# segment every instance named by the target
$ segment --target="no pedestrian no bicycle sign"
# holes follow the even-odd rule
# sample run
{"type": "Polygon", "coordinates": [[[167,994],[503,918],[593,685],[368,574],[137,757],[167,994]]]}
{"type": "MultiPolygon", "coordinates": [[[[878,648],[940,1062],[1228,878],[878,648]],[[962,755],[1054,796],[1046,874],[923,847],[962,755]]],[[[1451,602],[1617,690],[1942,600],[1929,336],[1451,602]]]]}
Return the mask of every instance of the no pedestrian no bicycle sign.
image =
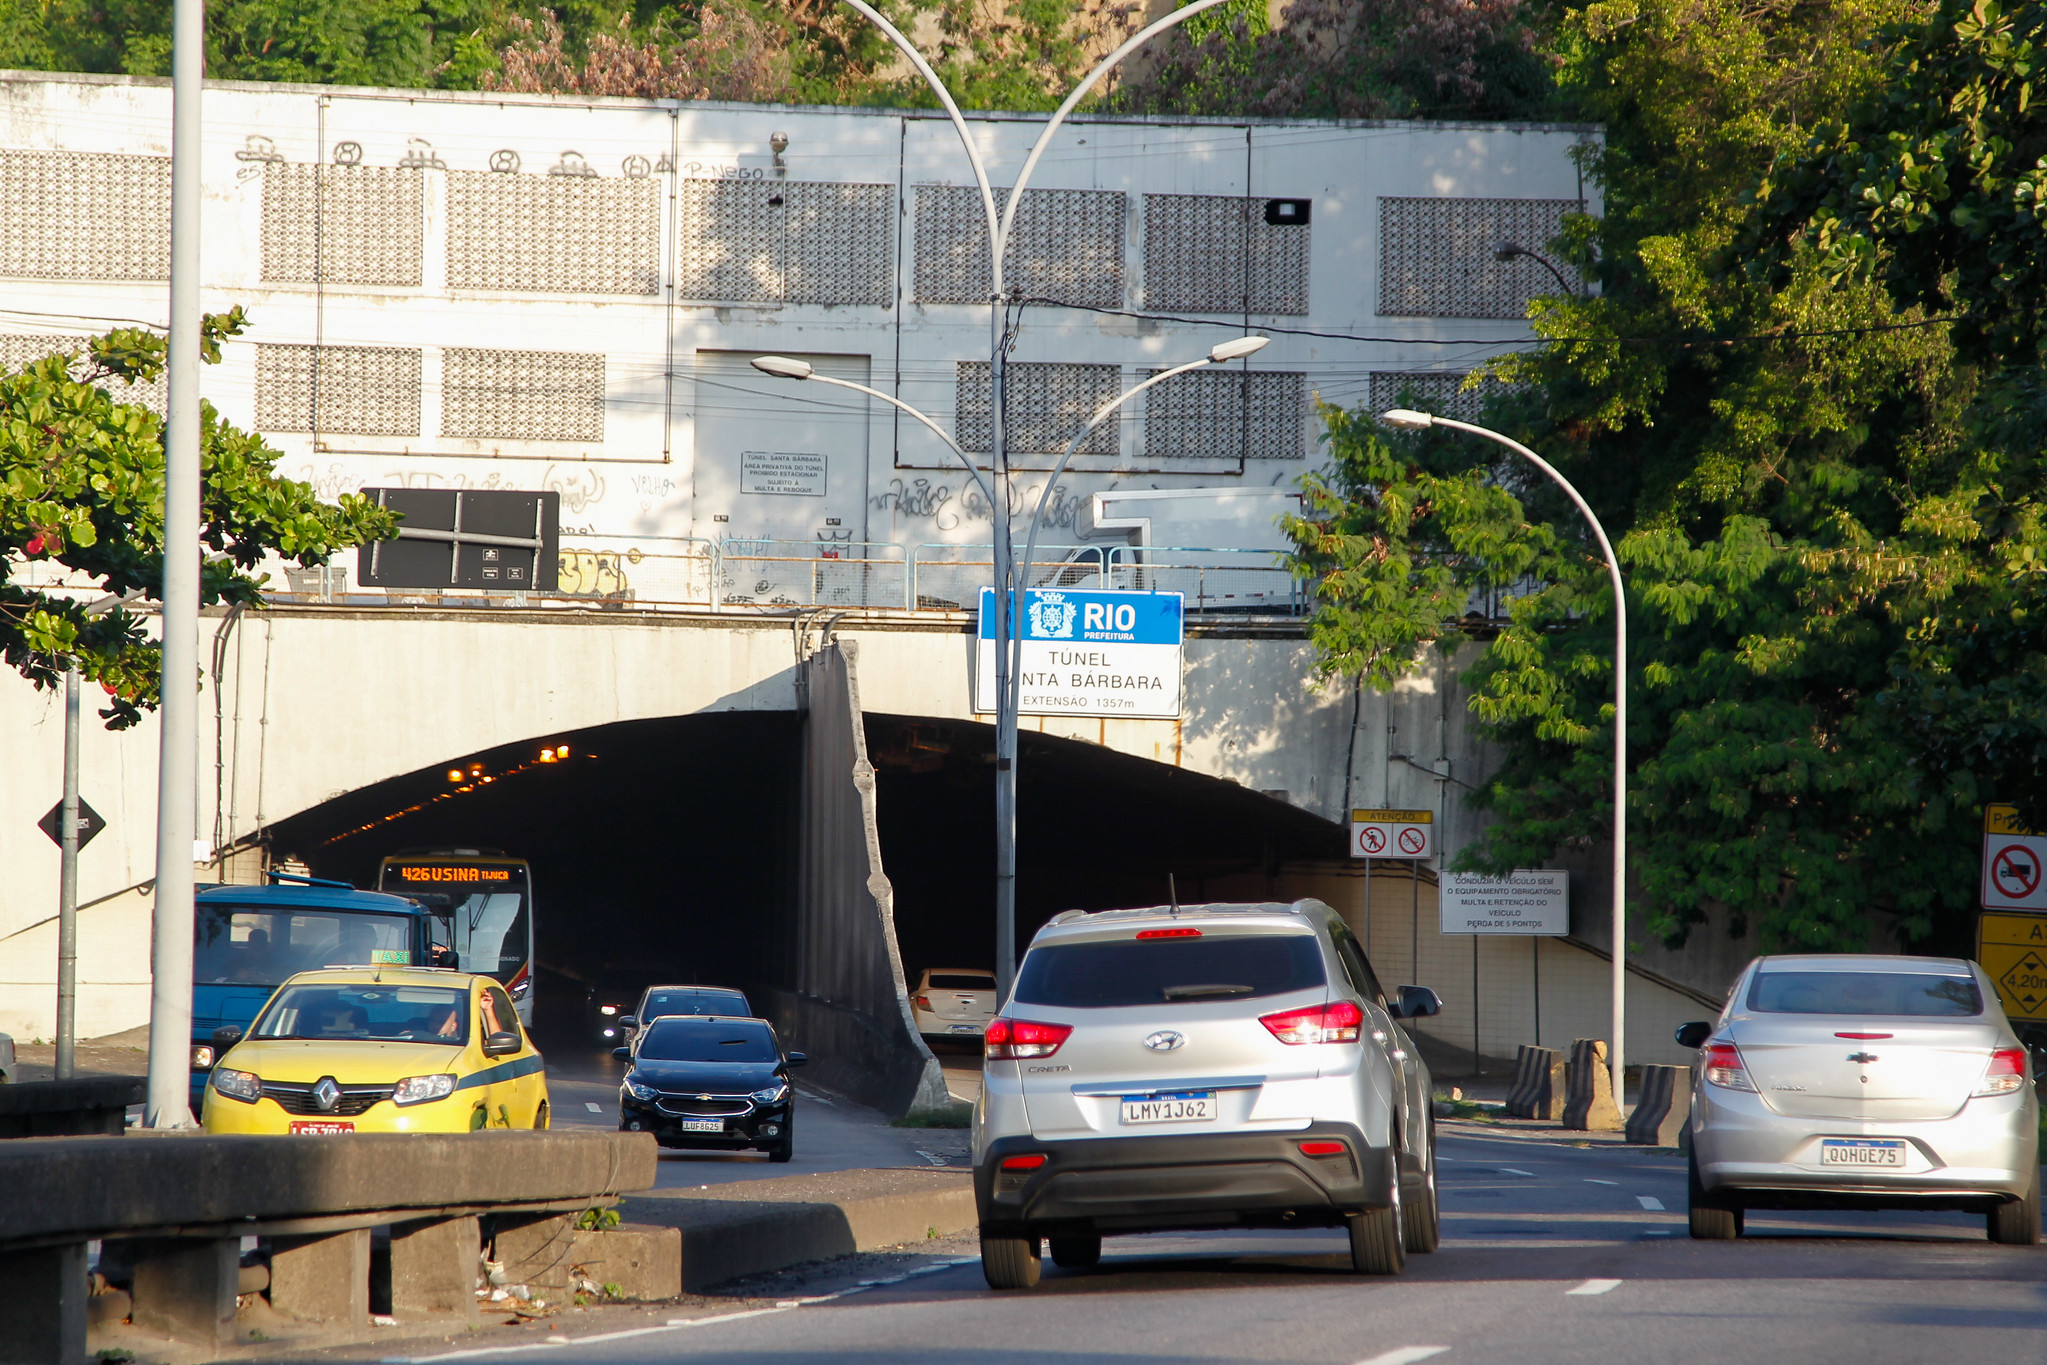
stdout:
{"type": "Polygon", "coordinates": [[[1433,812],[1426,810],[1353,809],[1350,829],[1351,857],[1420,860],[1429,858],[1433,852],[1433,812]]]}

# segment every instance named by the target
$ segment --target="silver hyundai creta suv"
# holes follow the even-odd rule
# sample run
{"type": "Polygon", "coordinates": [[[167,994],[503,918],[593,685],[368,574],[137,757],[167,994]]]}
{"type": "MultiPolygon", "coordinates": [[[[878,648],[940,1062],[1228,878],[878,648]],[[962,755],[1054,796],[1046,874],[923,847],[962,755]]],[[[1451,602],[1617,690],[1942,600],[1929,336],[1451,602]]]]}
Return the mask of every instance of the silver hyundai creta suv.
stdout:
{"type": "Polygon", "coordinates": [[[1353,1268],[1362,1273],[1398,1274],[1408,1251],[1434,1251],[1438,1228],[1430,1075],[1397,1019],[1438,1013],[1434,992],[1407,985],[1389,1002],[1351,931],[1328,905],[1304,899],[1288,904],[1217,904],[1061,914],[1038,932],[1022,962],[1011,998],[987,1027],[985,1080],[973,1135],[983,1271],[992,1288],[1023,1288],[1038,1282],[1043,1238],[1059,1266],[1094,1265],[1105,1233],[1245,1227],[1348,1227],[1353,1268]]]}

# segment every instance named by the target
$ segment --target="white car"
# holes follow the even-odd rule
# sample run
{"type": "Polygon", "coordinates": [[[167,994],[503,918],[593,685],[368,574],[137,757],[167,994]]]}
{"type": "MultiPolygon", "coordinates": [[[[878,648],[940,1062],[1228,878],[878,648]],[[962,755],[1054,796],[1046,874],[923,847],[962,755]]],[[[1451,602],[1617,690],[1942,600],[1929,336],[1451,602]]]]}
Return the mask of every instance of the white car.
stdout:
{"type": "Polygon", "coordinates": [[[918,1033],[931,1037],[981,1038],[997,1009],[995,973],[979,969],[932,968],[924,971],[912,995],[913,1017],[918,1033]]]}

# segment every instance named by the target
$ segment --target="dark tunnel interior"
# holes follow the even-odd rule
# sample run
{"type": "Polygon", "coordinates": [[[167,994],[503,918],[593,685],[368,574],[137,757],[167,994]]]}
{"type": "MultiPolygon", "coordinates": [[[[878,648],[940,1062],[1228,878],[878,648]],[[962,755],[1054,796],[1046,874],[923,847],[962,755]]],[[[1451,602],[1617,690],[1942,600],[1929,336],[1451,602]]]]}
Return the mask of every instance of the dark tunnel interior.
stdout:
{"type": "MultiPolygon", "coordinates": [[[[792,985],[802,730],[796,714],[731,712],[624,723],[532,739],[475,754],[439,756],[434,765],[336,798],[271,828],[272,854],[303,859],[316,875],[374,887],[380,858],[411,848],[492,847],[532,862],[538,958],[536,1025],[543,1037],[583,1022],[587,989],[602,982],[612,989],[651,977],[759,988],[792,985]],[[568,757],[541,764],[536,755],[564,744],[568,757]]],[[[1250,790],[1094,745],[1024,733],[1019,752],[1019,942],[1059,911],[1165,902],[1170,872],[1183,902],[1204,900],[1210,878],[1274,867],[1283,859],[1342,857],[1345,840],[1336,825],[1250,790]]],[[[993,727],[967,722],[868,716],[884,866],[894,886],[898,938],[905,968],[993,966],[993,727]]]]}

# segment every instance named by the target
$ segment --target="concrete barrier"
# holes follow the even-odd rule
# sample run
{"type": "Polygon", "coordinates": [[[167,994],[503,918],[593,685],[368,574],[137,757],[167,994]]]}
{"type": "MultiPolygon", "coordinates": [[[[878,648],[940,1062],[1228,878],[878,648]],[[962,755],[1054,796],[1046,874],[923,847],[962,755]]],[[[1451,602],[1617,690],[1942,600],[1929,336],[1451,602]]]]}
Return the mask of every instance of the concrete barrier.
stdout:
{"type": "Polygon", "coordinates": [[[330,1341],[367,1329],[371,1227],[390,1228],[389,1299],[396,1316],[437,1316],[457,1326],[476,1322],[475,1284],[481,1244],[480,1217],[559,1215],[614,1204],[621,1194],[653,1185],[659,1152],[650,1135],[589,1131],[456,1134],[358,1134],[343,1138],[250,1137],[158,1132],[122,1137],[27,1138],[0,1145],[0,1281],[9,1286],[10,1330],[0,1334],[0,1365],[75,1365],[87,1356],[85,1243],[103,1241],[102,1264],[126,1271],[135,1326],[206,1348],[236,1341],[236,1299],[243,1291],[239,1249],[244,1235],[272,1239],[267,1301],[282,1319],[314,1325],[330,1341]]]}
{"type": "Polygon", "coordinates": [[[1624,1124],[1613,1095],[1607,1059],[1607,1044],[1602,1040],[1580,1040],[1573,1043],[1567,1068],[1567,1094],[1561,1125],[1564,1129],[1582,1131],[1622,1131],[1624,1124]]]}
{"type": "Polygon", "coordinates": [[[17,1083],[0,1086],[0,1139],[54,1136],[107,1135],[120,1136],[125,1130],[126,1107],[142,1102],[146,1082],[144,1077],[93,1077],[17,1083]]]}
{"type": "Polygon", "coordinates": [[[1625,1140],[1631,1144],[1678,1147],[1688,1121],[1691,1098],[1691,1073],[1689,1068],[1672,1066],[1644,1066],[1637,1102],[1626,1123],[1625,1140]]]}
{"type": "Polygon", "coordinates": [[[1506,1113],[1515,1117],[1555,1122],[1562,1116],[1567,1090],[1567,1070],[1564,1056],[1559,1050],[1523,1045],[1518,1049],[1515,1076],[1505,1101],[1506,1113]]]}

